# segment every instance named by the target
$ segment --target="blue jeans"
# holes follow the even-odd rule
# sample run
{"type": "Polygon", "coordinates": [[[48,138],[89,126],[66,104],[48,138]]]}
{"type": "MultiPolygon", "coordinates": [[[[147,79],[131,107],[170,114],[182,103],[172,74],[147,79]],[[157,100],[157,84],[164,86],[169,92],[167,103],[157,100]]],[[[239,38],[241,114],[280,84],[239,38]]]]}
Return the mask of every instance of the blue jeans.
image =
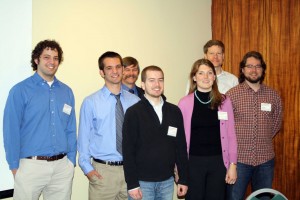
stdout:
{"type": "MultiPolygon", "coordinates": [[[[141,199],[146,200],[171,200],[173,199],[174,185],[174,178],[172,177],[164,181],[158,182],[153,182],[139,181],[141,191],[142,191],[143,198],[141,199]]],[[[128,195],[129,196],[128,199],[131,200],[133,199],[128,195]]]]}
{"type": "Polygon", "coordinates": [[[240,200],[244,199],[244,196],[248,185],[251,180],[252,192],[263,188],[272,188],[272,184],[274,171],[274,159],[270,160],[257,166],[253,166],[237,162],[237,180],[234,185],[229,186],[228,189],[228,199],[231,200],[240,200]]]}

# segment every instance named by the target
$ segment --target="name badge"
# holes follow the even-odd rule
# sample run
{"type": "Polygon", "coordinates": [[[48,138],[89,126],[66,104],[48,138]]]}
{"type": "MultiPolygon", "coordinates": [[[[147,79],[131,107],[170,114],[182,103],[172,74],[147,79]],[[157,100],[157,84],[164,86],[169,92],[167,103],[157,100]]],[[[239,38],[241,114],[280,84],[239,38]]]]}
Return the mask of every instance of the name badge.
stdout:
{"type": "Polygon", "coordinates": [[[168,130],[168,134],[167,135],[169,136],[176,137],[177,133],[177,128],[175,127],[169,126],[168,130]]]}
{"type": "Polygon", "coordinates": [[[264,111],[271,111],[271,104],[269,103],[261,103],[261,110],[264,111]]]}
{"type": "Polygon", "coordinates": [[[227,112],[218,111],[218,119],[221,120],[228,120],[228,116],[227,112]]]}
{"type": "Polygon", "coordinates": [[[72,107],[66,104],[64,104],[63,111],[65,113],[69,115],[71,114],[72,107]]]}

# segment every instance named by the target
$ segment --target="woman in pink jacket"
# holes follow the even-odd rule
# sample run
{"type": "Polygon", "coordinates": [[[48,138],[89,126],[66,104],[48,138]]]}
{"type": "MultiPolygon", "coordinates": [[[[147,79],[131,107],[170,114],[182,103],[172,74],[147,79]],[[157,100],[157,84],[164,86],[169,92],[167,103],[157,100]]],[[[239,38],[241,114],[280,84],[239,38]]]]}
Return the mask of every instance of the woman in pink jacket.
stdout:
{"type": "Polygon", "coordinates": [[[195,62],[190,73],[190,87],[189,94],[180,100],[179,105],[183,115],[187,145],[187,149],[189,157],[189,168],[190,172],[189,187],[186,197],[187,200],[218,200],[225,199],[226,188],[226,184],[234,184],[237,178],[236,166],[237,158],[237,147],[232,106],[230,99],[219,92],[216,79],[216,72],[212,63],[206,59],[200,59],[195,62]]]}

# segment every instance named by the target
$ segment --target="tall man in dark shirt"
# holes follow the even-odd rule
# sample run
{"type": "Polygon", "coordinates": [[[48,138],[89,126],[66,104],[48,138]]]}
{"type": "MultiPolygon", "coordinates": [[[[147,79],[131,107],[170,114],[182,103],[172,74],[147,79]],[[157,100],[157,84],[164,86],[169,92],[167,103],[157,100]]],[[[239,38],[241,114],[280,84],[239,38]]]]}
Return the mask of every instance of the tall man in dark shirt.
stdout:
{"type": "Polygon", "coordinates": [[[282,103],[280,97],[277,92],[262,83],[265,77],[266,65],[261,54],[259,52],[251,51],[246,54],[240,64],[239,85],[233,88],[226,93],[230,98],[232,102],[234,114],[238,147],[237,180],[235,184],[231,186],[230,197],[231,200],[244,199],[245,192],[248,184],[251,181],[253,191],[264,188],[271,188],[272,184],[274,168],[274,152],[272,140],[280,129],[282,118],[282,103]]]}
{"type": "Polygon", "coordinates": [[[135,199],[157,199],[170,200],[173,198],[174,182],[173,174],[175,163],[179,174],[177,193],[180,197],[187,193],[187,171],[188,166],[187,161],[187,154],[182,114],[178,107],[166,101],[162,96],[164,88],[164,75],[162,70],[156,66],[148,66],[142,72],[142,84],[145,94],[139,102],[128,109],[125,115],[123,127],[123,152],[125,179],[127,183],[127,187],[130,198],[135,199]]]}

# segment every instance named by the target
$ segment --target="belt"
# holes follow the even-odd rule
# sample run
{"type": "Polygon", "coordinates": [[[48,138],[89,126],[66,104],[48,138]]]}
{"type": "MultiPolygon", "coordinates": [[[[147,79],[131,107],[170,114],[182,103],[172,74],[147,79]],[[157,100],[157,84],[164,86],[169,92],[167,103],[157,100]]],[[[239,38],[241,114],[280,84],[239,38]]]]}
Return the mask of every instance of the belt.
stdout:
{"type": "Polygon", "coordinates": [[[123,161],[105,161],[98,159],[93,158],[94,161],[98,163],[104,164],[112,166],[123,166],[123,161]]]}
{"type": "Polygon", "coordinates": [[[35,156],[25,157],[28,159],[39,160],[54,161],[64,158],[66,154],[58,154],[60,155],[50,156],[35,156]]]}

